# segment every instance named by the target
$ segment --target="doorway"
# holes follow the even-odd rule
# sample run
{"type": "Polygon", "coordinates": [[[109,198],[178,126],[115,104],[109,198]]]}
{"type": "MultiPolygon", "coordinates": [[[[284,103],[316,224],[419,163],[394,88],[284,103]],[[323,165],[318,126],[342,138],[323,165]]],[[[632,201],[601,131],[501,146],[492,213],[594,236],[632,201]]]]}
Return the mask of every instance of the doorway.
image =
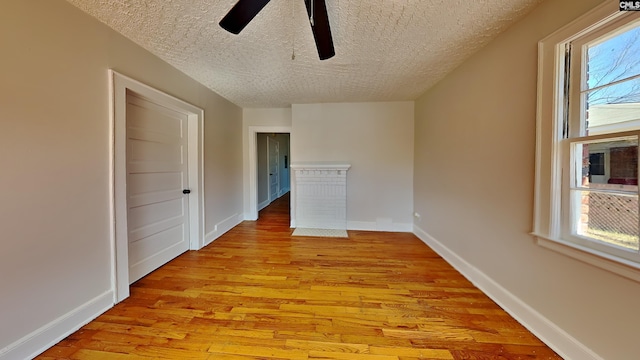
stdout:
{"type": "MultiPolygon", "coordinates": [[[[264,133],[273,134],[273,133],[289,135],[289,140],[291,140],[291,126],[249,126],[245,138],[248,144],[248,152],[249,164],[248,169],[249,173],[248,180],[248,185],[249,201],[245,208],[245,220],[257,220],[259,207],[258,194],[258,133],[264,133]]],[[[291,160],[291,153],[286,159],[287,167],[286,178],[290,179],[289,173],[288,171],[291,160]]]]}
{"type": "Polygon", "coordinates": [[[258,212],[285,194],[290,191],[289,165],[290,139],[290,135],[286,133],[258,133],[256,141],[257,175],[257,192],[258,212]]]}

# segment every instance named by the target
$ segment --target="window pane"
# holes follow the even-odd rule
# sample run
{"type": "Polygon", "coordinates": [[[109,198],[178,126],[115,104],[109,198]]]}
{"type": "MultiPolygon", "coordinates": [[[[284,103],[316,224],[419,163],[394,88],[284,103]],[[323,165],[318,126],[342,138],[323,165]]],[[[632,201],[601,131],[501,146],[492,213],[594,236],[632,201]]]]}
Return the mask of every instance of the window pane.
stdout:
{"type": "Polygon", "coordinates": [[[592,176],[594,175],[599,176],[605,176],[605,159],[603,151],[602,153],[589,153],[589,175],[592,176]]]}
{"type": "Polygon", "coordinates": [[[587,93],[586,116],[587,123],[586,124],[587,134],[591,135],[621,131],[627,131],[640,129],[640,78],[630,80],[590,91],[587,93]]]}
{"type": "Polygon", "coordinates": [[[638,192],[638,141],[636,137],[614,140],[594,141],[579,143],[574,143],[575,156],[574,175],[575,182],[572,188],[586,188],[595,190],[638,192]]]}
{"type": "Polygon", "coordinates": [[[588,47],[587,54],[587,83],[588,89],[601,86],[640,74],[640,24],[637,24],[630,29],[607,40],[588,47]]]}
{"type": "Polygon", "coordinates": [[[638,250],[639,221],[638,212],[638,136],[629,136],[619,138],[592,140],[572,143],[573,154],[573,164],[572,207],[573,220],[572,233],[578,235],[628,249],[638,250]]]}
{"type": "Polygon", "coordinates": [[[578,205],[579,210],[576,227],[574,231],[579,235],[636,251],[640,249],[638,233],[638,195],[633,195],[617,194],[592,191],[574,191],[578,205]]]}

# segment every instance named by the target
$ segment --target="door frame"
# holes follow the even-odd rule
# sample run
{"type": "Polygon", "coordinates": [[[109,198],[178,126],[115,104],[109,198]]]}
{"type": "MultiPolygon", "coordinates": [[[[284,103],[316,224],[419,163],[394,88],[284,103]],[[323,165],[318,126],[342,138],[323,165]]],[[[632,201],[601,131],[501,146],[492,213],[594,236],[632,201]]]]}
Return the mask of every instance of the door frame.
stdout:
{"type": "Polygon", "coordinates": [[[203,131],[204,110],[110,69],[109,73],[110,97],[110,136],[112,140],[110,144],[110,153],[111,227],[112,270],[111,281],[114,292],[114,303],[118,303],[129,296],[128,230],[127,219],[126,164],[126,121],[127,91],[131,91],[151,102],[155,103],[186,115],[188,124],[188,179],[187,183],[191,192],[189,196],[189,248],[194,251],[204,247],[204,228],[203,131]]]}
{"type": "MultiPolygon", "coordinates": [[[[291,126],[249,126],[247,135],[248,139],[249,171],[249,209],[245,216],[245,220],[249,220],[254,221],[258,219],[258,200],[257,189],[258,185],[257,176],[257,133],[285,133],[290,134],[290,140],[291,138],[291,126]]],[[[289,157],[289,165],[291,162],[292,154],[290,150],[289,157]]]]}

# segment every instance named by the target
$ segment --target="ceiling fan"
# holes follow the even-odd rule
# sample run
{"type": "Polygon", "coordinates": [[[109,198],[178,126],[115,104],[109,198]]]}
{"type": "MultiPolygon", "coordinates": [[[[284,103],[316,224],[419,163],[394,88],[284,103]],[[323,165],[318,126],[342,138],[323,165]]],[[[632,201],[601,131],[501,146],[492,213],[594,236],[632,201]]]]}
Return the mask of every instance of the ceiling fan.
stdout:
{"type": "MultiPolygon", "coordinates": [[[[314,37],[320,60],[329,59],[335,55],[325,0],[304,0],[309,18],[312,31],[314,37]]],[[[258,13],[268,4],[270,0],[239,0],[233,7],[224,17],[219,24],[222,28],[234,34],[239,34],[258,13]]]]}

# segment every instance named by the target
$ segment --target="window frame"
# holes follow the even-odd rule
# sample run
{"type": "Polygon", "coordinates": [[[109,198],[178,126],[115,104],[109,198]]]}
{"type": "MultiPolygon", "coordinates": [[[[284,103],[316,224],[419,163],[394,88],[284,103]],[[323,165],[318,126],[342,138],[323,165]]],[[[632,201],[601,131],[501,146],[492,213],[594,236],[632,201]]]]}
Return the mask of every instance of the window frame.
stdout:
{"type": "MultiPolygon", "coordinates": [[[[562,140],[564,142],[566,141],[569,147],[569,163],[566,169],[571,173],[563,178],[562,192],[568,196],[563,196],[563,200],[567,198],[567,205],[563,204],[563,219],[561,230],[561,238],[571,242],[603,252],[622,259],[626,259],[636,263],[640,266],[640,252],[629,250],[617,245],[611,244],[609,245],[583,235],[578,234],[576,230],[577,220],[580,214],[575,212],[577,210],[568,202],[577,201],[574,192],[579,191],[592,191],[598,193],[608,193],[623,196],[631,196],[633,192],[622,190],[604,190],[592,189],[578,185],[577,172],[576,166],[579,160],[575,158],[576,152],[571,148],[575,145],[590,143],[596,143],[600,141],[621,140],[635,138],[636,144],[640,141],[640,130],[624,132],[575,137],[562,140]]],[[[638,189],[634,192],[638,196],[638,189]]]]}
{"type": "MultiPolygon", "coordinates": [[[[638,18],[640,13],[619,11],[619,1],[607,1],[589,12],[538,42],[538,77],[536,127],[536,157],[533,235],[540,246],[640,282],[640,258],[631,260],[627,257],[616,255],[614,251],[604,251],[597,246],[587,246],[579,237],[567,236],[567,222],[562,220],[571,218],[569,202],[570,198],[569,184],[571,175],[566,171],[572,167],[569,153],[573,143],[589,138],[599,138],[601,135],[583,136],[564,138],[565,124],[565,94],[567,85],[574,86],[576,84],[565,84],[565,69],[569,64],[565,63],[567,46],[571,41],[600,36],[615,24],[625,19],[638,18]]],[[[616,133],[602,135],[606,137],[618,137],[616,133]]],[[[633,131],[634,136],[639,132],[633,131]]]]}

